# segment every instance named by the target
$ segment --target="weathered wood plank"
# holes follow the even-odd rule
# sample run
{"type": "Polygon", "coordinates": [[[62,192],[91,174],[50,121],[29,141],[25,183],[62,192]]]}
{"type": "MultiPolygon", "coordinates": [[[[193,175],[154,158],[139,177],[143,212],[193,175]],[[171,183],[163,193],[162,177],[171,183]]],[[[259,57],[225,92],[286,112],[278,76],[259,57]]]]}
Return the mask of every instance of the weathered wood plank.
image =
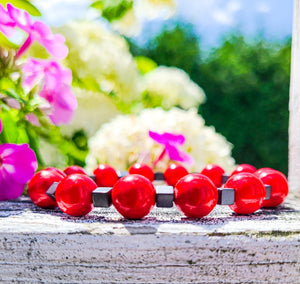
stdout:
{"type": "Polygon", "coordinates": [[[297,200],[291,198],[282,206],[277,209],[263,209],[250,216],[236,216],[225,206],[219,206],[208,216],[200,220],[186,219],[175,208],[165,209],[154,209],[148,217],[139,221],[126,221],[113,208],[105,209],[94,209],[88,216],[80,218],[69,217],[57,210],[46,211],[37,208],[25,198],[12,202],[0,202],[0,281],[7,283],[156,283],[188,283],[192,282],[203,283],[237,283],[241,282],[278,283],[300,283],[300,207],[297,200]]]}

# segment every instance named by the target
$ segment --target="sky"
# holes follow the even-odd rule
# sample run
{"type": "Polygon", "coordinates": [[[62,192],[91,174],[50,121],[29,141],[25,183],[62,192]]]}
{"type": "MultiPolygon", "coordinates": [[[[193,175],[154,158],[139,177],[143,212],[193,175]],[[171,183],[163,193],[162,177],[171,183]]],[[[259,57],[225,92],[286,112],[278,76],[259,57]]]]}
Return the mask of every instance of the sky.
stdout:
{"type": "MultiPolygon", "coordinates": [[[[218,45],[223,35],[233,31],[239,31],[248,36],[254,36],[260,33],[268,40],[281,41],[292,34],[293,0],[176,0],[177,6],[177,13],[167,22],[162,19],[158,19],[149,21],[144,21],[142,30],[139,36],[135,37],[136,41],[141,44],[145,43],[148,39],[158,33],[165,24],[170,24],[176,20],[192,24],[195,32],[201,39],[201,43],[205,46],[209,47],[218,45]]],[[[61,25],[73,19],[93,19],[98,16],[93,9],[86,9],[91,1],[85,0],[63,0],[37,1],[33,2],[41,11],[43,15],[43,19],[49,24],[54,26],[61,25]]]]}

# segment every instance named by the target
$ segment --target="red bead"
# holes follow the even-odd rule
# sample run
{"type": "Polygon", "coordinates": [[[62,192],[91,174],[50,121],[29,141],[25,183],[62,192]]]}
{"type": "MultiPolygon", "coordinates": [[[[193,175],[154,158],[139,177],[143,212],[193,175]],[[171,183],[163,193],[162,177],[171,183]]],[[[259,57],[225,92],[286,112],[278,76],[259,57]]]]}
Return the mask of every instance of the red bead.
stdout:
{"type": "Polygon", "coordinates": [[[233,211],[239,214],[250,214],[261,208],[264,199],[266,195],[266,191],[264,185],[261,180],[251,173],[240,173],[236,174],[229,179],[224,186],[226,188],[233,188],[235,191],[235,200],[234,204],[229,206],[233,211]]]}
{"type": "Polygon", "coordinates": [[[117,182],[119,178],[114,168],[108,165],[104,164],[100,164],[94,171],[95,178],[96,184],[100,187],[112,187],[117,182]]]}
{"type": "Polygon", "coordinates": [[[217,188],[216,187],[209,178],[201,174],[189,174],[180,179],[176,185],[174,189],[174,201],[176,205],[187,217],[200,218],[209,214],[217,204],[218,196],[217,188]]]}
{"type": "Polygon", "coordinates": [[[81,167],[76,165],[71,165],[73,166],[70,166],[64,169],[64,173],[67,175],[76,174],[74,173],[81,174],[86,174],[85,170],[81,167]]]}
{"type": "Polygon", "coordinates": [[[29,196],[34,204],[42,208],[53,208],[57,207],[57,203],[50,197],[46,194],[47,191],[51,185],[55,182],[59,182],[63,179],[65,175],[63,173],[61,174],[57,171],[53,170],[53,168],[42,170],[36,173],[29,182],[28,185],[28,192],[29,196]]]}
{"type": "Polygon", "coordinates": [[[187,175],[188,175],[188,171],[180,164],[176,163],[171,163],[167,168],[164,173],[164,177],[167,184],[174,187],[178,181],[178,180],[187,175]]]}
{"type": "Polygon", "coordinates": [[[55,195],[57,203],[60,209],[65,213],[72,216],[82,216],[87,214],[93,209],[92,196],[92,192],[97,186],[93,180],[86,175],[78,174],[73,174],[63,179],[58,185],[56,189],[55,195]]]}
{"type": "Polygon", "coordinates": [[[288,194],[288,183],[286,178],[284,174],[278,171],[274,170],[270,168],[262,168],[255,172],[255,175],[262,180],[263,183],[271,186],[271,194],[270,199],[266,200],[264,200],[262,206],[265,207],[275,207],[281,204],[284,200],[288,194]]]}
{"type": "Polygon", "coordinates": [[[124,217],[130,219],[140,219],[146,216],[151,210],[155,204],[155,200],[156,194],[155,190],[151,182],[146,178],[140,175],[133,174],[124,177],[119,180],[114,186],[112,190],[112,201],[114,206],[119,213],[124,217]]]}
{"type": "Polygon", "coordinates": [[[222,176],[225,172],[223,168],[218,165],[214,164],[209,164],[205,166],[205,168],[201,171],[201,175],[202,174],[206,176],[211,179],[211,180],[215,185],[217,187],[221,187],[222,185],[222,176]]]}
{"type": "Polygon", "coordinates": [[[45,170],[51,170],[56,172],[60,174],[64,177],[67,175],[61,170],[57,168],[53,167],[49,167],[44,169],[45,170]]]}
{"type": "Polygon", "coordinates": [[[254,173],[256,170],[257,169],[253,166],[249,164],[241,164],[237,166],[233,171],[230,176],[230,177],[238,173],[246,172],[250,173],[254,173]]]}
{"type": "Polygon", "coordinates": [[[134,163],[129,169],[129,174],[138,174],[143,176],[147,178],[152,182],[154,179],[154,173],[151,167],[146,164],[142,163],[134,163]]]}

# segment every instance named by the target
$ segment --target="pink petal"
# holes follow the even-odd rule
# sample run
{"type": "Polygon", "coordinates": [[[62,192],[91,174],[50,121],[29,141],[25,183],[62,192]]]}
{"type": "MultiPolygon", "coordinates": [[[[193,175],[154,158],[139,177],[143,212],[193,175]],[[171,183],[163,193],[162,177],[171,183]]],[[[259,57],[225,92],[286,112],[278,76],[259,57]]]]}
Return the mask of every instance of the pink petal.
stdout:
{"type": "Polygon", "coordinates": [[[67,46],[64,44],[64,40],[63,36],[59,35],[54,35],[54,39],[49,40],[47,39],[40,39],[39,41],[47,50],[52,56],[59,60],[65,59],[68,54],[69,51],[67,46]],[[63,42],[62,40],[63,38],[63,42]]]}
{"type": "Polygon", "coordinates": [[[9,3],[8,2],[7,7],[8,13],[12,20],[14,20],[17,26],[21,29],[29,33],[31,32],[32,25],[31,22],[30,15],[26,11],[16,8],[12,5],[9,3]]]}
{"type": "Polygon", "coordinates": [[[1,118],[0,121],[0,134],[2,132],[3,126],[1,118]]]}
{"type": "Polygon", "coordinates": [[[183,152],[178,149],[173,145],[170,144],[166,146],[166,151],[169,156],[171,160],[185,162],[189,165],[192,165],[193,163],[193,158],[189,155],[183,152]]]}
{"type": "Polygon", "coordinates": [[[158,143],[166,145],[168,143],[177,144],[181,145],[185,142],[185,138],[183,135],[179,134],[179,135],[167,132],[166,132],[162,134],[156,133],[158,132],[149,131],[149,136],[158,143]]]}
{"type": "Polygon", "coordinates": [[[32,149],[29,148],[28,144],[17,145],[15,144],[2,144],[0,147],[0,158],[2,162],[0,167],[0,171],[4,172],[12,180],[17,183],[24,184],[30,180],[34,173],[37,168],[37,162],[35,154],[32,149]]]}
{"type": "Polygon", "coordinates": [[[27,114],[25,117],[25,119],[31,123],[33,125],[38,127],[41,126],[41,125],[38,118],[34,113],[29,113],[31,114],[27,114]]]}
{"type": "Polygon", "coordinates": [[[35,40],[39,40],[39,38],[46,39],[53,39],[54,37],[51,30],[47,25],[40,21],[35,21],[32,26],[33,28],[35,40]]]}
{"type": "Polygon", "coordinates": [[[16,25],[14,20],[12,19],[11,18],[8,13],[1,4],[0,6],[0,30],[4,35],[8,37],[12,36],[15,30],[15,25],[16,25]]]}
{"type": "Polygon", "coordinates": [[[14,199],[18,198],[23,192],[25,187],[25,184],[20,184],[15,182],[10,176],[10,175],[5,172],[0,170],[0,201],[14,199]]]}

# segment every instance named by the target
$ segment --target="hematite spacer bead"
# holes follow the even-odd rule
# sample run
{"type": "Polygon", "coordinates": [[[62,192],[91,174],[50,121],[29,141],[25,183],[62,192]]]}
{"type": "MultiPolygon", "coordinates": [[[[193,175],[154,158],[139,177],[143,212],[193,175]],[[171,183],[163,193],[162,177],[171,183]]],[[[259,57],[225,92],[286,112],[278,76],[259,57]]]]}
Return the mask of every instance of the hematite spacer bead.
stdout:
{"type": "Polygon", "coordinates": [[[95,175],[88,175],[94,182],[96,179],[95,175]]]}
{"type": "Polygon", "coordinates": [[[92,196],[93,202],[94,207],[102,207],[107,208],[111,206],[112,202],[111,194],[112,188],[113,187],[98,187],[92,192],[92,196]]]}
{"type": "Polygon", "coordinates": [[[219,188],[218,191],[218,200],[217,204],[222,205],[230,205],[234,204],[235,200],[235,192],[233,188],[219,188]]]}
{"type": "Polygon", "coordinates": [[[165,179],[164,174],[161,172],[158,172],[154,173],[154,180],[159,181],[164,181],[165,179]]]}
{"type": "Polygon", "coordinates": [[[227,174],[222,174],[222,183],[225,184],[229,178],[229,175],[227,174]]]}
{"type": "Polygon", "coordinates": [[[125,170],[119,170],[118,169],[117,174],[119,177],[120,178],[124,177],[130,174],[129,173],[129,172],[125,170]]]}
{"type": "Polygon", "coordinates": [[[156,206],[158,207],[169,208],[173,207],[174,195],[174,191],[172,186],[162,185],[157,185],[159,186],[155,186],[156,194],[156,206]]]}
{"type": "Polygon", "coordinates": [[[55,201],[56,200],[55,196],[55,192],[57,187],[59,183],[60,182],[53,182],[51,186],[50,186],[46,192],[47,195],[55,201]]]}
{"type": "Polygon", "coordinates": [[[271,185],[264,184],[266,185],[264,185],[266,190],[266,195],[265,200],[269,200],[271,197],[271,185]]]}

